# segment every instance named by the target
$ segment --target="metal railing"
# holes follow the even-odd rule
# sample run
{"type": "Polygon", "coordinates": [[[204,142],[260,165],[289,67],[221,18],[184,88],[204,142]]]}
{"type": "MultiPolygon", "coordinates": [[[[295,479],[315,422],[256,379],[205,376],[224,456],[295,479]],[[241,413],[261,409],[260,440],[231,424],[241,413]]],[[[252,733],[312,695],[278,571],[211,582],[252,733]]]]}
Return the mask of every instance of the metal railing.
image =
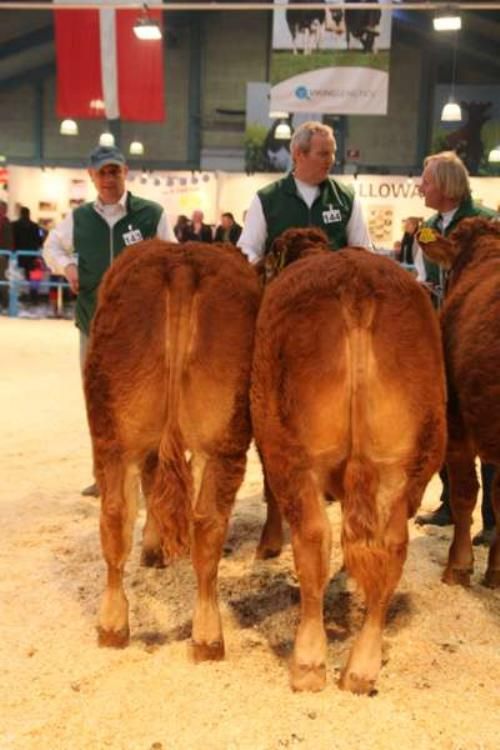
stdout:
{"type": "Polygon", "coordinates": [[[7,258],[8,264],[5,270],[5,278],[0,278],[0,288],[8,287],[8,317],[19,317],[19,298],[22,293],[31,291],[32,285],[36,284],[38,294],[50,294],[51,288],[56,290],[55,310],[58,315],[62,315],[64,304],[64,298],[63,294],[65,289],[71,289],[66,279],[50,280],[50,270],[45,270],[43,279],[35,280],[24,277],[24,270],[19,264],[19,259],[24,257],[39,258],[43,262],[43,256],[39,250],[25,250],[13,251],[0,249],[0,255],[7,258]]]}

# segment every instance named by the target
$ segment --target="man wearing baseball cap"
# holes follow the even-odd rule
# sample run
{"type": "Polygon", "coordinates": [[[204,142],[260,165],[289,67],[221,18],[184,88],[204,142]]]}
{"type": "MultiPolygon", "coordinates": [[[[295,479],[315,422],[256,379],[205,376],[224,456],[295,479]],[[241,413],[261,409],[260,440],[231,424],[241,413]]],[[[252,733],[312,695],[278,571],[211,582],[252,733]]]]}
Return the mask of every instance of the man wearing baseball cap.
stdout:
{"type": "MultiPolygon", "coordinates": [[[[96,308],[98,288],[106,271],[117,256],[128,246],[152,237],[175,242],[175,236],[169,225],[165,212],[158,203],[135,196],[126,189],[125,182],[128,170],[124,156],[117,147],[98,146],[89,154],[88,171],[97,192],[95,201],[83,204],[68,214],[61,223],[50,232],[44,245],[44,259],[53,273],[64,275],[77,297],[75,318],[80,334],[80,361],[83,368],[87,348],[90,325],[96,308]]],[[[98,496],[98,490],[94,484],[84,490],[82,494],[98,496]]]]}

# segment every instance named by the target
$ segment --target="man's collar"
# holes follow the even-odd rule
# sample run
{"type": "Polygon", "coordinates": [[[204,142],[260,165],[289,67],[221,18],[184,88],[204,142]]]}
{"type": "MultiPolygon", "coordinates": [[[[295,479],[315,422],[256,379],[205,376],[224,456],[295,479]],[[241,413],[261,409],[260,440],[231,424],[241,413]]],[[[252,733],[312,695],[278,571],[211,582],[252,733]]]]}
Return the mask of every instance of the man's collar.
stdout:
{"type": "Polygon", "coordinates": [[[98,196],[94,202],[94,207],[100,211],[100,212],[104,212],[107,206],[119,206],[126,211],[127,207],[127,202],[128,194],[127,190],[125,190],[119,200],[116,204],[104,204],[98,196]]]}
{"type": "Polygon", "coordinates": [[[311,189],[318,188],[321,192],[325,186],[329,184],[329,179],[328,177],[320,183],[316,185],[312,185],[295,176],[294,172],[289,172],[286,178],[286,186],[290,192],[295,193],[297,192],[297,185],[296,181],[311,188],[311,189]]]}

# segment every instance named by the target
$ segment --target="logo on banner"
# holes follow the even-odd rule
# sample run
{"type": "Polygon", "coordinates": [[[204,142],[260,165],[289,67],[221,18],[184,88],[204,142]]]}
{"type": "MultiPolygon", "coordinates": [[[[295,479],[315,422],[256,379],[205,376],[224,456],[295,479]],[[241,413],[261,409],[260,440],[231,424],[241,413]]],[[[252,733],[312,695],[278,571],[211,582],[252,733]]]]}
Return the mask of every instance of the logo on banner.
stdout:
{"type": "Polygon", "coordinates": [[[308,87],[303,85],[299,85],[295,90],[295,96],[300,100],[307,100],[311,99],[311,95],[310,91],[308,87]]]}

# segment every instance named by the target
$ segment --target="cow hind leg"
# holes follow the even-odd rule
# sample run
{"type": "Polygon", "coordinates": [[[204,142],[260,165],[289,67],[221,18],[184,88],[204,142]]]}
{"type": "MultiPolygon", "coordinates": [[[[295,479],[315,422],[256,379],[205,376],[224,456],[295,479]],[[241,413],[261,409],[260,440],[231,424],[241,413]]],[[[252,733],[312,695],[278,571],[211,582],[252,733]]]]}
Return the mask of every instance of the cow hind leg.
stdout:
{"type": "Polygon", "coordinates": [[[194,497],[191,554],[197,581],[197,591],[192,623],[192,655],[195,662],[223,659],[225,654],[222,626],[217,591],[218,568],[226,535],[230,514],[236,494],[243,479],[246,458],[244,454],[229,457],[221,456],[204,456],[194,453],[192,460],[194,487],[194,497]]]}
{"type": "MultiPolygon", "coordinates": [[[[342,539],[346,567],[356,582],[364,596],[366,609],[365,618],[360,632],[353,645],[339,682],[339,688],[358,694],[371,694],[382,664],[382,638],[388,604],[399,581],[406,556],[408,536],[407,526],[408,503],[402,495],[402,474],[396,470],[387,472],[382,476],[377,495],[377,503],[385,496],[382,503],[390,509],[386,524],[378,516],[382,509],[373,516],[374,524],[371,531],[368,524],[363,528],[355,525],[347,526],[344,512],[342,539]],[[385,530],[379,531],[382,523],[385,530]]],[[[375,499],[367,482],[364,501],[366,505],[374,503],[375,499]]]]}
{"type": "Polygon", "coordinates": [[[279,556],[281,552],[283,543],[283,526],[281,513],[275,497],[264,473],[264,497],[266,504],[266,518],[256,553],[256,559],[267,559],[279,556]]]}
{"type": "Polygon", "coordinates": [[[141,481],[146,507],[146,521],[143,529],[142,540],[141,565],[148,567],[161,568],[165,567],[166,562],[162,547],[160,530],[154,516],[151,511],[150,502],[154,484],[155,473],[158,466],[158,457],[156,453],[151,453],[146,458],[143,465],[141,473],[141,481]]]}
{"type": "Polygon", "coordinates": [[[295,566],[300,584],[301,604],[300,619],[290,666],[290,682],[294,691],[318,691],[324,688],[326,681],[326,635],[323,620],[323,603],[325,589],[328,581],[331,546],[331,530],[324,506],[324,500],[310,471],[293,466],[294,451],[287,451],[285,467],[283,462],[284,456],[266,456],[266,471],[268,480],[279,506],[290,525],[291,537],[295,566]]]}
{"type": "Polygon", "coordinates": [[[104,463],[104,467],[97,470],[97,478],[102,495],[100,522],[101,543],[104,557],[107,564],[107,584],[100,606],[98,618],[98,642],[100,646],[123,647],[127,645],[129,640],[128,604],[123,585],[123,577],[125,565],[132,545],[133,527],[136,515],[138,486],[138,471],[134,464],[125,465],[120,458],[113,457],[104,463]]]}
{"type": "Polygon", "coordinates": [[[495,477],[492,489],[492,503],[496,524],[496,534],[489,551],[488,563],[484,581],[485,585],[492,588],[500,588],[500,468],[497,464],[495,477]]]}
{"type": "Polygon", "coordinates": [[[473,570],[473,552],[470,532],[473,512],[476,503],[479,486],[476,473],[474,454],[466,444],[454,442],[450,441],[446,458],[446,462],[450,483],[450,501],[454,524],[454,533],[452,543],[450,547],[447,565],[442,577],[443,582],[453,585],[458,584],[467,586],[470,582],[470,576],[473,570]]]}

